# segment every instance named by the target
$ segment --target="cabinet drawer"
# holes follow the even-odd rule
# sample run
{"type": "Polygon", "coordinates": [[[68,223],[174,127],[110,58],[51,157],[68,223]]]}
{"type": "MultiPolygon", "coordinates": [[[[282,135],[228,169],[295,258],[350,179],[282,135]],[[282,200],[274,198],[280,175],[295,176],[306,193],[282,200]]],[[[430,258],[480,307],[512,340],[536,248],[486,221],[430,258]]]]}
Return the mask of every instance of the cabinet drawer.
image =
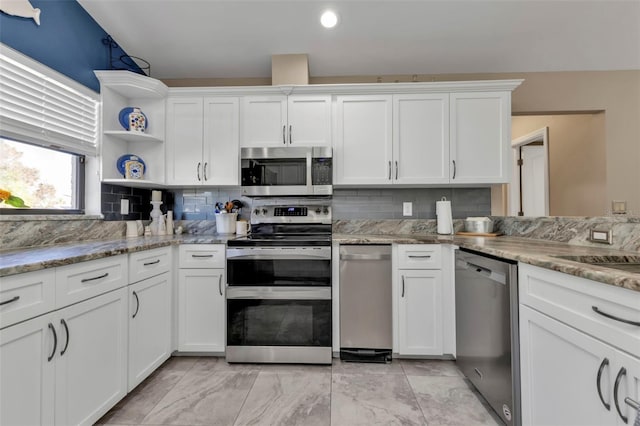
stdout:
{"type": "Polygon", "coordinates": [[[58,308],[66,306],[127,285],[128,281],[127,255],[119,255],[60,267],[56,268],[56,307],[58,308]]]}
{"type": "Polygon", "coordinates": [[[0,278],[0,329],[16,323],[42,314],[51,311],[55,308],[55,269],[44,270],[14,275],[0,278]]]}
{"type": "Polygon", "coordinates": [[[637,354],[640,350],[640,326],[627,323],[610,318],[596,312],[594,307],[602,313],[633,322],[640,323],[640,292],[605,284],[579,277],[529,265],[519,263],[519,296],[520,302],[590,335],[628,352],[637,354]]]}
{"type": "Polygon", "coordinates": [[[179,268],[225,268],[225,245],[219,244],[191,244],[189,245],[181,245],[179,248],[179,268]]]}
{"type": "Polygon", "coordinates": [[[171,247],[162,247],[154,249],[129,254],[129,283],[134,283],[169,271],[171,267],[171,247]]]}
{"type": "Polygon", "coordinates": [[[411,244],[409,245],[398,245],[398,268],[405,269],[441,269],[441,245],[435,245],[411,244]]]}

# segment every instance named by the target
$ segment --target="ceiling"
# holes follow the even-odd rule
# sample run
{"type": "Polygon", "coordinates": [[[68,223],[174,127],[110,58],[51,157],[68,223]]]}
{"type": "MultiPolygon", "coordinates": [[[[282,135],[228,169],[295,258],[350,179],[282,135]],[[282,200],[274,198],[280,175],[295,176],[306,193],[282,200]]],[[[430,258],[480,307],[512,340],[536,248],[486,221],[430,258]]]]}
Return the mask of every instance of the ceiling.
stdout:
{"type": "Polygon", "coordinates": [[[308,53],[310,75],[316,77],[328,76],[512,72],[640,69],[640,0],[557,1],[529,0],[365,1],[351,0],[326,1],[300,0],[294,1],[192,0],[77,0],[89,13],[121,46],[128,54],[140,57],[151,63],[151,76],[158,78],[222,78],[269,77],[271,73],[271,54],[308,53]],[[328,31],[319,25],[321,11],[331,8],[338,13],[340,21],[337,27],[328,31]]]}

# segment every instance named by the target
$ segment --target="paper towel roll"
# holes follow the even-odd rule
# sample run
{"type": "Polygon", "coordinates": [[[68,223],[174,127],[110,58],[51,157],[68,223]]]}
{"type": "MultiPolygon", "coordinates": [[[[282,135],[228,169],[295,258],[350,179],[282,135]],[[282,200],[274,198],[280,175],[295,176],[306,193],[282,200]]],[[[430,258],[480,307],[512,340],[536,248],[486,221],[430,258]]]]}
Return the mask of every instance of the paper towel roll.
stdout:
{"type": "Polygon", "coordinates": [[[444,197],[441,201],[436,202],[437,229],[437,234],[453,234],[452,212],[451,207],[451,202],[446,200],[444,197]]]}

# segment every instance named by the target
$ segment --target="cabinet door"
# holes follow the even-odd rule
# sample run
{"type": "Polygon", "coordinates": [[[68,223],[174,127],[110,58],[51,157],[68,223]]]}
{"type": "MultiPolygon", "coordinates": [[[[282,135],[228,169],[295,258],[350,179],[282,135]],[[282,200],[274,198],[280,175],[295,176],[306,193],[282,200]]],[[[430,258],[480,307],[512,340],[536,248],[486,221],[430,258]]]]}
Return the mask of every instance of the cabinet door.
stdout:
{"type": "MultiPolygon", "coordinates": [[[[54,425],[54,405],[55,349],[54,339],[55,325],[54,314],[49,314],[0,330],[0,425],[54,425]]],[[[60,340],[58,334],[57,344],[59,348],[60,340]]]]}
{"type": "Polygon", "coordinates": [[[336,124],[334,162],[336,184],[391,184],[392,169],[392,96],[382,95],[370,95],[368,96],[338,96],[336,100],[336,124]]]}
{"type": "Polygon", "coordinates": [[[128,287],[129,297],[129,308],[128,321],[129,325],[128,366],[128,391],[132,390],[167,359],[170,357],[171,322],[170,307],[170,274],[167,272],[137,283],[128,287]]]}
{"type": "Polygon", "coordinates": [[[178,314],[178,333],[179,337],[178,346],[179,351],[188,352],[223,352],[225,348],[225,303],[224,290],[225,284],[224,269],[179,269],[178,294],[179,301],[178,314]]]}
{"type": "Polygon", "coordinates": [[[204,99],[204,115],[203,180],[207,185],[240,185],[239,164],[239,99],[234,97],[209,97],[204,99]]]}
{"type": "Polygon", "coordinates": [[[449,94],[428,94],[408,95],[394,95],[393,112],[393,156],[394,162],[393,166],[394,182],[401,184],[424,184],[449,183],[449,94]]]}
{"type": "Polygon", "coordinates": [[[203,161],[203,98],[173,98],[167,100],[167,128],[166,147],[167,169],[167,183],[171,185],[197,185],[203,183],[204,166],[203,161]]]}
{"type": "Polygon", "coordinates": [[[521,382],[522,425],[555,425],[569,426],[608,425],[615,424],[613,396],[613,380],[615,373],[615,351],[609,346],[526,306],[520,304],[521,382]],[[603,364],[600,382],[601,393],[605,403],[610,405],[610,412],[606,409],[598,394],[597,382],[598,372],[603,364]]]}
{"type": "Polygon", "coordinates": [[[443,355],[442,293],[442,280],[441,271],[435,270],[398,270],[399,295],[398,300],[399,354],[404,355],[443,355]]]}
{"type": "Polygon", "coordinates": [[[248,96],[243,98],[242,103],[242,124],[241,147],[266,147],[273,146],[280,147],[288,145],[287,128],[287,96],[248,96]]]}
{"type": "Polygon", "coordinates": [[[59,311],[58,334],[58,350],[56,356],[56,391],[55,412],[56,424],[63,425],[93,424],[97,420],[127,394],[127,288],[122,288],[98,297],[82,302],[59,311]]]}
{"type": "MultiPolygon", "coordinates": [[[[631,403],[640,404],[640,358],[618,351],[617,354],[617,365],[616,370],[611,373],[614,379],[613,386],[615,386],[615,379],[620,375],[620,380],[618,386],[618,407],[621,413],[617,413],[617,409],[613,403],[611,410],[616,412],[615,416],[617,417],[619,426],[629,425],[633,424],[636,417],[636,410],[628,403],[624,401],[629,398],[631,403]],[[627,419],[626,423],[623,418],[627,419]],[[622,367],[625,370],[621,371],[622,367]]],[[[640,356],[640,347],[634,354],[640,356]]]]}
{"type": "Polygon", "coordinates": [[[295,146],[331,146],[331,96],[310,96],[292,95],[288,97],[288,109],[287,114],[288,120],[287,139],[288,145],[295,146]]]}
{"type": "Polygon", "coordinates": [[[451,183],[508,183],[510,176],[510,157],[511,119],[510,92],[492,92],[490,93],[451,93],[450,98],[450,137],[451,183]]]}

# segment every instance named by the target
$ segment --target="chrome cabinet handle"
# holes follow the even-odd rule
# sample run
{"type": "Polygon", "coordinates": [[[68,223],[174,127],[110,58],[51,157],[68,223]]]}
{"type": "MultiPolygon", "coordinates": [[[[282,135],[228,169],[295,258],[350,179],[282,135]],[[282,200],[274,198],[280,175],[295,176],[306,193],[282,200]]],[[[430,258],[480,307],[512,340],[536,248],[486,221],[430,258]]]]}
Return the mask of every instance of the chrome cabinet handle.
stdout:
{"type": "Polygon", "coordinates": [[[51,353],[47,359],[49,363],[53,358],[55,354],[57,347],[57,335],[55,329],[55,328],[52,323],[49,323],[48,326],[51,331],[52,331],[54,339],[54,345],[53,349],[51,353]]]}
{"type": "Polygon", "coordinates": [[[452,179],[455,179],[456,175],[456,161],[454,160],[452,160],[453,164],[453,175],[452,179]]]}
{"type": "Polygon", "coordinates": [[[203,163],[199,162],[197,166],[197,177],[198,181],[201,181],[201,173],[200,175],[201,165],[203,163]]]}
{"type": "Polygon", "coordinates": [[[289,128],[289,144],[292,144],[292,125],[290,125],[289,128]]]}
{"type": "Polygon", "coordinates": [[[596,306],[592,306],[592,310],[600,315],[613,320],[633,325],[638,326],[640,326],[640,322],[637,322],[618,317],[607,313],[602,311],[596,306]]]}
{"type": "Polygon", "coordinates": [[[390,160],[388,163],[388,179],[391,180],[392,172],[392,163],[390,160]]]}
{"type": "Polygon", "coordinates": [[[404,298],[405,292],[405,278],[403,274],[402,279],[402,290],[401,297],[404,298]]]}
{"type": "Polygon", "coordinates": [[[397,181],[398,177],[398,161],[395,161],[395,178],[397,181]]]}
{"type": "Polygon", "coordinates": [[[153,265],[153,264],[157,264],[161,261],[158,259],[157,260],[150,262],[145,263],[142,265],[146,266],[153,265]]]}
{"type": "Polygon", "coordinates": [[[481,378],[479,379],[483,379],[483,375],[481,371],[477,368],[474,368],[474,372],[481,378]]]}
{"type": "Polygon", "coordinates": [[[81,280],[81,283],[83,283],[100,279],[107,277],[110,274],[107,272],[102,275],[90,278],[86,278],[81,280]]]}
{"type": "Polygon", "coordinates": [[[431,255],[410,255],[407,257],[412,258],[431,258],[431,255]]]}
{"type": "Polygon", "coordinates": [[[64,326],[66,334],[66,342],[64,347],[60,353],[61,356],[63,356],[68,348],[70,337],[68,326],[65,320],[63,319],[61,319],[61,324],[64,326]]]}
{"type": "Polygon", "coordinates": [[[601,363],[597,374],[596,383],[598,395],[602,403],[607,410],[610,411],[610,404],[605,402],[601,390],[601,379],[602,373],[605,367],[609,365],[609,360],[605,357],[601,363]]]}
{"type": "Polygon", "coordinates": [[[223,295],[222,290],[221,284],[222,274],[220,274],[219,279],[219,292],[221,296],[223,295]]]}
{"type": "Polygon", "coordinates": [[[16,301],[20,299],[20,298],[19,294],[18,296],[14,296],[14,297],[8,300],[1,302],[0,301],[0,306],[8,304],[16,301]]]}
{"type": "Polygon", "coordinates": [[[204,163],[203,172],[203,176],[205,181],[209,180],[208,179],[207,174],[207,170],[208,162],[206,162],[204,163]]]}
{"type": "Polygon", "coordinates": [[[202,255],[192,254],[192,258],[212,258],[213,256],[213,254],[206,255],[202,255]]]}
{"type": "Polygon", "coordinates": [[[614,401],[616,409],[618,414],[625,424],[629,423],[628,422],[628,418],[622,414],[618,401],[618,392],[620,383],[622,379],[626,374],[626,367],[621,367],[616,377],[614,388],[614,401]]]}
{"type": "Polygon", "coordinates": [[[133,296],[135,297],[136,301],[136,309],[133,315],[132,314],[132,318],[135,318],[138,313],[140,305],[139,299],[137,294],[136,291],[133,291],[133,296]]]}
{"type": "Polygon", "coordinates": [[[286,125],[283,125],[282,136],[283,140],[283,144],[287,145],[286,144],[286,125]]]}

